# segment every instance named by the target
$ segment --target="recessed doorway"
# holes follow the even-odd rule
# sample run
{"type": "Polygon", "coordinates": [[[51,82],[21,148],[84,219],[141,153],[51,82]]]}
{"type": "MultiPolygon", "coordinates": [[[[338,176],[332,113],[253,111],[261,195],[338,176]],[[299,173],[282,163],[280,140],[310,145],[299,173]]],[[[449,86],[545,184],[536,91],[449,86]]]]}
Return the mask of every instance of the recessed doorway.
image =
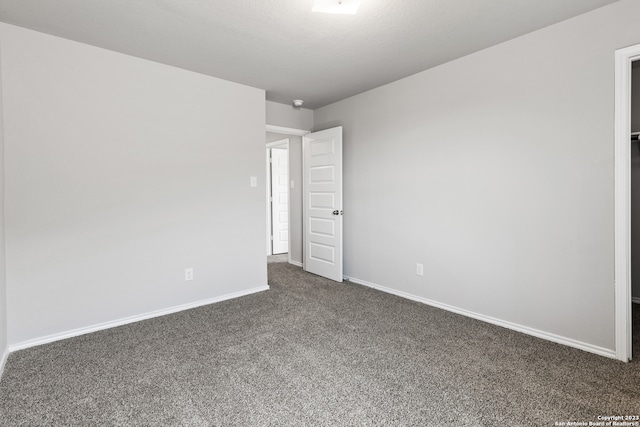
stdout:
{"type": "Polygon", "coordinates": [[[289,186],[289,139],[284,139],[266,144],[267,175],[266,179],[267,185],[267,255],[281,255],[288,254],[290,245],[289,240],[290,207],[289,186]]]}

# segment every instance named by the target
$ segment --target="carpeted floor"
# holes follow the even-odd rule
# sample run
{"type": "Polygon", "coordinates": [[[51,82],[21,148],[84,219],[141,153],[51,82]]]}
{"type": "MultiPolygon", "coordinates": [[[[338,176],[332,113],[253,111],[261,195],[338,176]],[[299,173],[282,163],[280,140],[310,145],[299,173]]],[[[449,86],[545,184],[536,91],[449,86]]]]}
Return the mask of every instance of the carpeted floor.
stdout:
{"type": "Polygon", "coordinates": [[[282,254],[272,255],[267,257],[267,261],[269,264],[272,263],[277,263],[288,262],[288,253],[286,253],[282,254]]]}
{"type": "MultiPolygon", "coordinates": [[[[626,364],[552,343],[353,284],[337,284],[309,274],[287,263],[270,263],[270,291],[12,353],[0,385],[0,426],[78,425],[301,426],[394,426],[553,426],[566,421],[595,421],[598,415],[640,415],[640,361],[626,364]]],[[[635,354],[640,354],[640,314],[635,305],[635,354]]]]}

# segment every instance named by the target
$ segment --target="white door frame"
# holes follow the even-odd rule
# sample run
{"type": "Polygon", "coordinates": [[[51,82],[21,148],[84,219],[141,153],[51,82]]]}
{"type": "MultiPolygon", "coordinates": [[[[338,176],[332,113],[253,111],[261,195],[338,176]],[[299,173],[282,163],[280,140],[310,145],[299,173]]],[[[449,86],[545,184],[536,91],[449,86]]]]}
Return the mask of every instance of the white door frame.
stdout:
{"type": "MultiPolygon", "coordinates": [[[[266,132],[278,133],[278,134],[294,136],[303,136],[312,132],[309,130],[300,129],[266,124],[266,132]]],[[[271,216],[270,210],[267,206],[267,243],[269,247],[267,254],[271,254],[271,245],[269,240],[270,236],[270,214],[271,216]]],[[[304,234],[305,231],[303,223],[302,238],[303,239],[302,246],[302,267],[304,267],[304,251],[305,241],[304,234]]],[[[288,262],[291,263],[291,232],[289,232],[289,238],[288,245],[289,243],[288,262]]],[[[291,193],[289,190],[289,225],[291,222],[291,206],[290,201],[291,193]]],[[[288,168],[289,178],[291,175],[291,163],[289,160],[288,168]]],[[[268,172],[269,169],[267,167],[267,175],[270,175],[268,172]]],[[[289,148],[288,144],[286,148],[289,148]]],[[[269,196],[267,195],[267,201],[269,196]]],[[[267,178],[270,179],[270,176],[267,178]]]]}
{"type": "Polygon", "coordinates": [[[284,127],[280,126],[270,125],[266,124],[266,131],[269,132],[297,136],[302,136],[307,134],[311,132],[310,130],[306,130],[293,128],[284,127]]]}
{"type": "Polygon", "coordinates": [[[614,264],[615,296],[615,353],[617,359],[626,362],[630,360],[632,355],[631,314],[631,270],[630,266],[631,246],[630,240],[631,230],[630,194],[631,190],[630,164],[631,108],[631,72],[632,62],[640,59],[640,44],[621,49],[615,51],[615,126],[614,181],[614,264]]]}
{"type": "MultiPolygon", "coordinates": [[[[271,239],[272,234],[271,202],[270,204],[271,186],[271,175],[270,152],[271,148],[280,147],[286,148],[288,154],[289,152],[289,139],[287,138],[266,144],[266,176],[267,192],[266,196],[267,224],[267,256],[273,255],[273,245],[271,239]]],[[[288,205],[288,220],[290,224],[290,191],[288,191],[287,201],[288,205]]],[[[290,173],[290,166],[288,161],[287,168],[287,181],[289,181],[290,173]]],[[[288,247],[291,248],[291,237],[289,232],[288,235],[288,247]]],[[[288,255],[290,262],[290,249],[288,255]]]]}

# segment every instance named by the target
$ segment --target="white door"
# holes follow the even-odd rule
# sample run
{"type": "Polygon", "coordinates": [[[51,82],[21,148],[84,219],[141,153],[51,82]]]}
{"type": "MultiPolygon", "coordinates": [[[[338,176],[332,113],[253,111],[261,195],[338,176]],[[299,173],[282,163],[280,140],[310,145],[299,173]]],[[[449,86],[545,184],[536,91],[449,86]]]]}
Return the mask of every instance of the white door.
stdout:
{"type": "Polygon", "coordinates": [[[289,214],[288,199],[288,150],[279,148],[271,148],[271,182],[272,190],[271,194],[272,200],[271,207],[272,229],[272,254],[288,253],[288,233],[289,229],[288,218],[289,214]]]}
{"type": "Polygon", "coordinates": [[[304,175],[303,205],[305,234],[305,262],[304,267],[306,271],[340,282],[343,280],[342,240],[343,219],[342,202],[342,126],[308,134],[303,137],[304,175]]]}

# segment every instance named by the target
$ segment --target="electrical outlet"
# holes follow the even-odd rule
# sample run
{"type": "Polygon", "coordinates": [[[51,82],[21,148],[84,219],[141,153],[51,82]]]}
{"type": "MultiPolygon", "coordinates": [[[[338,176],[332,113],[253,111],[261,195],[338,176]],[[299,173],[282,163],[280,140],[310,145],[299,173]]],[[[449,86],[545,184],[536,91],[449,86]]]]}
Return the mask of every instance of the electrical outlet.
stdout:
{"type": "Polygon", "coordinates": [[[194,278],[194,269],[192,268],[188,268],[186,269],[185,270],[185,281],[192,281],[194,278]]]}
{"type": "Polygon", "coordinates": [[[419,263],[417,263],[416,266],[416,274],[419,276],[423,276],[424,272],[424,268],[423,264],[419,263]]]}

